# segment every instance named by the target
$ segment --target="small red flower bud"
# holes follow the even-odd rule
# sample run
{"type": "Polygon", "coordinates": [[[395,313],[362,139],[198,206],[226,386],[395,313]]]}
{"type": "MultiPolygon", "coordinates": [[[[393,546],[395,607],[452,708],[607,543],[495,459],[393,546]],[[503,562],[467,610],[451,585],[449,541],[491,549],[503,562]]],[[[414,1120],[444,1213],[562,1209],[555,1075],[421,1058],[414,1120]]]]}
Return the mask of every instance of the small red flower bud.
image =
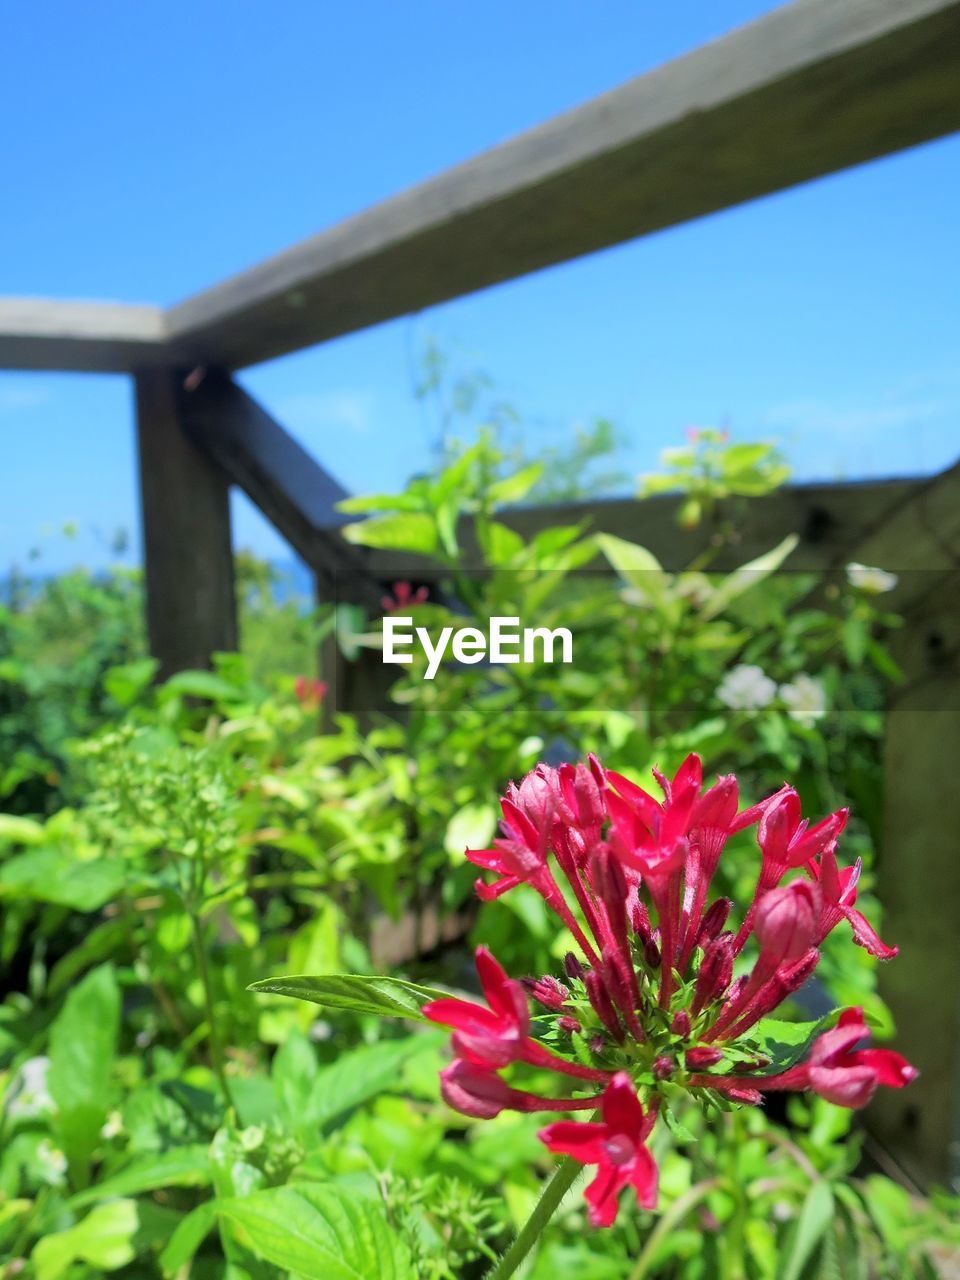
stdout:
{"type": "Polygon", "coordinates": [[[653,1063],[652,1070],[655,1079],[662,1080],[668,1079],[674,1072],[676,1064],[672,1058],[665,1054],[657,1057],[653,1063]]]}
{"type": "Polygon", "coordinates": [[[722,898],[714,901],[704,913],[700,925],[697,938],[697,945],[705,947],[707,943],[719,936],[729,916],[732,904],[729,899],[722,898]]]}
{"type": "Polygon", "coordinates": [[[781,888],[772,890],[761,899],[755,916],[754,929],[762,954],[779,964],[788,963],[798,959],[811,947],[815,937],[820,916],[819,891],[817,885],[804,880],[796,880],[781,888]]]}
{"type": "Polygon", "coordinates": [[[686,1009],[682,1009],[677,1012],[672,1022],[671,1027],[672,1033],[683,1038],[689,1037],[691,1030],[691,1021],[690,1016],[686,1009]]]}
{"type": "Polygon", "coordinates": [[[584,967],[579,959],[571,952],[567,952],[564,958],[563,966],[566,976],[571,979],[578,979],[583,980],[585,973],[584,967]]]}
{"type": "Polygon", "coordinates": [[[692,1071],[703,1070],[715,1065],[723,1059],[723,1051],[709,1046],[697,1046],[686,1051],[684,1060],[686,1068],[692,1071]]]}
{"type": "Polygon", "coordinates": [[[694,1014],[699,1013],[703,1008],[717,999],[727,990],[732,978],[734,954],[734,939],[732,934],[724,933],[709,943],[705,950],[696,982],[693,1009],[694,1014]]]}
{"type": "Polygon", "coordinates": [[[568,1000],[570,995],[569,991],[566,987],[551,976],[547,975],[538,979],[528,978],[521,979],[524,988],[530,996],[545,1008],[553,1012],[559,1012],[568,1000]]]}
{"type": "Polygon", "coordinates": [[[571,1016],[564,1015],[557,1019],[557,1026],[566,1033],[573,1034],[581,1031],[581,1025],[577,1019],[571,1016]]]}
{"type": "Polygon", "coordinates": [[[659,967],[661,962],[661,957],[659,949],[653,938],[648,938],[644,946],[644,959],[646,963],[651,969],[655,969],[659,967]]]}
{"type": "Polygon", "coordinates": [[[585,985],[588,998],[595,1012],[605,1027],[618,1042],[623,1042],[624,1035],[614,1006],[598,972],[590,969],[585,978],[585,985]]]}

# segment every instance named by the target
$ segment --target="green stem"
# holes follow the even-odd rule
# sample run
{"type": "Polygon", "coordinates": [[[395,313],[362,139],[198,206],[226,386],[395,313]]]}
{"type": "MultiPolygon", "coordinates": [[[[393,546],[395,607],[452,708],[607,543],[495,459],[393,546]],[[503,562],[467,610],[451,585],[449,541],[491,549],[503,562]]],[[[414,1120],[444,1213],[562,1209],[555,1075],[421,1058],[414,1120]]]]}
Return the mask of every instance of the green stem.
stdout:
{"type": "Polygon", "coordinates": [[[530,1217],[510,1247],[493,1269],[487,1273],[485,1280],[504,1280],[514,1274],[534,1246],[565,1195],[582,1171],[583,1166],[568,1156],[563,1159],[546,1185],[530,1217]]]}
{"type": "Polygon", "coordinates": [[[210,1052],[213,1068],[225,1098],[227,1106],[236,1111],[235,1105],[224,1068],[224,1060],[215,1018],[210,976],[199,917],[194,911],[190,914],[193,930],[193,940],[196,963],[204,995],[204,1002],[209,1031],[210,1052]]]}
{"type": "Polygon", "coordinates": [[[654,1260],[656,1251],[666,1234],[677,1226],[694,1206],[720,1184],[720,1178],[713,1178],[692,1186],[684,1195],[679,1197],[659,1219],[650,1234],[634,1268],[630,1273],[629,1280],[644,1280],[654,1260]]]}

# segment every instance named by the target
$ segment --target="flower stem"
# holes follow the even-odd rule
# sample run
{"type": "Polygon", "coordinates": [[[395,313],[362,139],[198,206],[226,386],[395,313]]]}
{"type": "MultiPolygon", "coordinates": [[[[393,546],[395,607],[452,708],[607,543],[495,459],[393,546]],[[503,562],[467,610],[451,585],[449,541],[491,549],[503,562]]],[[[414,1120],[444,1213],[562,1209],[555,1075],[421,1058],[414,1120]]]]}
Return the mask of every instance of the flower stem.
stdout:
{"type": "Polygon", "coordinates": [[[224,1060],[215,1018],[210,975],[199,916],[194,910],[191,914],[194,950],[198,973],[202,985],[209,1035],[210,1055],[214,1071],[223,1093],[227,1107],[236,1109],[224,1068],[224,1060]]]}
{"type": "Polygon", "coordinates": [[[721,1178],[711,1178],[695,1185],[677,1199],[659,1219],[650,1234],[629,1276],[629,1280],[644,1280],[649,1275],[656,1251],[661,1242],[672,1229],[680,1224],[690,1210],[716,1188],[721,1185],[721,1178]]]}
{"type": "Polygon", "coordinates": [[[568,1156],[563,1159],[546,1185],[530,1217],[510,1247],[492,1270],[487,1273],[485,1280],[504,1280],[508,1277],[513,1276],[536,1243],[550,1219],[558,1208],[563,1198],[584,1168],[580,1163],[568,1156]]]}

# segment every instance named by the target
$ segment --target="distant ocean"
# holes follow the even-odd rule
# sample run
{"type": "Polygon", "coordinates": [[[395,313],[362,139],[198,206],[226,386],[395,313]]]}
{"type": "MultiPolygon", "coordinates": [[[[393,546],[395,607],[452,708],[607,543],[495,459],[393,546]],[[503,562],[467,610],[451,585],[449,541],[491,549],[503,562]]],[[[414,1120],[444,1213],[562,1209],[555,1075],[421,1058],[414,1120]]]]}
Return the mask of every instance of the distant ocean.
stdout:
{"type": "MultiPolygon", "coordinates": [[[[312,607],[314,596],[313,575],[306,565],[298,559],[292,558],[281,560],[272,560],[268,562],[275,575],[273,596],[279,605],[293,600],[303,602],[305,608],[312,607]]],[[[0,574],[0,605],[9,606],[14,596],[21,601],[28,601],[40,593],[46,584],[70,572],[83,571],[83,566],[78,566],[74,569],[57,572],[31,573],[6,571],[0,574]]],[[[89,574],[95,580],[106,580],[110,575],[110,569],[100,569],[89,574]]],[[[122,568],[127,570],[135,566],[123,564],[122,568]]]]}

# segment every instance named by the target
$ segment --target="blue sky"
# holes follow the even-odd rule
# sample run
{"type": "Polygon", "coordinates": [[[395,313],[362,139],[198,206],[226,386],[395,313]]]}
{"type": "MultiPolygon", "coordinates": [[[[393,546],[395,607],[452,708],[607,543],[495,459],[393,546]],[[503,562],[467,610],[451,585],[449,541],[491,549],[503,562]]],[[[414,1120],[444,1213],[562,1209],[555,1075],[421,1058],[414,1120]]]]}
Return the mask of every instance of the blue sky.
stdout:
{"type": "MultiPolygon", "coordinates": [[[[635,0],[454,3],[449,0],[373,0],[348,7],[318,0],[284,0],[272,5],[220,0],[93,0],[83,5],[7,6],[0,27],[0,117],[17,125],[4,131],[4,196],[0,203],[0,293],[170,303],[291,243],[774,7],[760,0],[688,1],[669,6],[635,0]]],[[[241,380],[353,491],[394,487],[426,462],[431,423],[411,394],[416,351],[430,335],[488,371],[524,416],[530,447],[549,443],[595,415],[611,416],[632,441],[623,462],[632,473],[646,469],[691,424],[724,423],[741,438],[780,438],[800,477],[832,479],[934,471],[960,455],[960,269],[955,241],[960,219],[960,139],[954,137],[247,371],[241,380]]],[[[110,531],[137,526],[130,386],[124,378],[0,373],[0,567],[20,560],[39,543],[47,565],[105,562],[110,531]],[[53,533],[69,520],[80,530],[69,546],[53,533]]],[[[242,499],[236,510],[236,541],[271,555],[284,547],[242,499]]]]}

